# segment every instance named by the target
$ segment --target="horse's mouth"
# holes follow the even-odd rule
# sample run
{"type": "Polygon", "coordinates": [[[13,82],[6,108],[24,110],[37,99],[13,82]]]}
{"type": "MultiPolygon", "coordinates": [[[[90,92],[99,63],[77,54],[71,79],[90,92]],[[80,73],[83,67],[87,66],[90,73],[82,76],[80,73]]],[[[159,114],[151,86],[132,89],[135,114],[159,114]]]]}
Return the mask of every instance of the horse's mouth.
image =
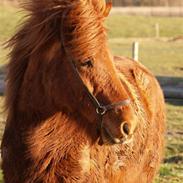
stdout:
{"type": "Polygon", "coordinates": [[[126,144],[131,142],[132,140],[132,136],[128,137],[124,137],[120,139],[118,138],[113,137],[113,136],[109,131],[109,130],[104,127],[102,127],[101,130],[100,134],[99,145],[104,145],[102,144],[109,145],[122,144],[126,144]]]}

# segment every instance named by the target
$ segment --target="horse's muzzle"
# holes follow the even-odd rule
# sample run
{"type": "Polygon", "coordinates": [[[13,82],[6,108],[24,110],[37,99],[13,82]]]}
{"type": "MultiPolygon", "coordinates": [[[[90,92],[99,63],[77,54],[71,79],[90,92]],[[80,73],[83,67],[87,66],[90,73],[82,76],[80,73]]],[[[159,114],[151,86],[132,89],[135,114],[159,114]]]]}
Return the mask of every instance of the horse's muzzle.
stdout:
{"type": "Polygon", "coordinates": [[[112,134],[107,128],[103,127],[101,129],[99,143],[99,145],[109,145],[122,144],[126,144],[131,142],[133,138],[133,135],[128,135],[130,134],[125,133],[125,131],[128,132],[127,126],[125,125],[123,125],[123,130],[125,134],[123,136],[119,137],[114,137],[112,134]]]}

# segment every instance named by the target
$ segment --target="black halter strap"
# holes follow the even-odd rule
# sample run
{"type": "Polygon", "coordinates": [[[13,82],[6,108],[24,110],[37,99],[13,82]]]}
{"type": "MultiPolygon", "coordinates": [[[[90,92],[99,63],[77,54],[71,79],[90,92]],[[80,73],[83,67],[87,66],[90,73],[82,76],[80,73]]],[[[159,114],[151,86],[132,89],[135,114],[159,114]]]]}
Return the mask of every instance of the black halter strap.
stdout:
{"type": "Polygon", "coordinates": [[[126,106],[130,104],[130,99],[123,100],[118,102],[107,105],[102,105],[98,100],[88,89],[82,79],[75,63],[73,60],[72,56],[71,56],[66,48],[64,37],[63,35],[64,35],[63,27],[65,18],[69,10],[70,9],[63,11],[63,15],[61,21],[61,41],[62,47],[66,55],[66,57],[70,63],[72,67],[72,69],[75,75],[78,79],[78,80],[81,84],[86,92],[89,98],[90,98],[96,109],[96,113],[101,116],[102,116],[108,111],[120,106],[126,106]]]}

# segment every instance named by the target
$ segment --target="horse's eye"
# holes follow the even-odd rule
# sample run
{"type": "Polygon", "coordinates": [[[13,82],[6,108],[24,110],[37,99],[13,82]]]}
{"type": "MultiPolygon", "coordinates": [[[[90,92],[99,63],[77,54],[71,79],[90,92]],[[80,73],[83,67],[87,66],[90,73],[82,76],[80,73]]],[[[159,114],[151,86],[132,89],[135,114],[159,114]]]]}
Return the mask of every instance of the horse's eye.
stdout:
{"type": "Polygon", "coordinates": [[[88,67],[93,67],[92,61],[90,60],[88,60],[86,61],[80,64],[82,65],[80,66],[85,67],[85,66],[88,67]]]}

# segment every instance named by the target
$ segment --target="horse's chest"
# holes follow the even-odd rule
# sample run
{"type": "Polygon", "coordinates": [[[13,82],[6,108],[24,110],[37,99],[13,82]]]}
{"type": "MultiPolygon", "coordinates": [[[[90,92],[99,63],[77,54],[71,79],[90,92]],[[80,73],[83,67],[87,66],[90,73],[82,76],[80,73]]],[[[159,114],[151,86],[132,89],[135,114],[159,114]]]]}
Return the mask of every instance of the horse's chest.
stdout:
{"type": "Polygon", "coordinates": [[[99,180],[98,181],[102,180],[106,183],[108,183],[110,179],[111,180],[117,176],[120,176],[120,174],[122,170],[125,166],[125,157],[121,156],[119,152],[115,150],[111,151],[104,149],[98,150],[100,149],[94,150],[94,151],[89,148],[89,146],[86,146],[82,149],[81,154],[81,158],[79,162],[83,173],[90,175],[88,176],[97,177],[95,178],[99,180]]]}

